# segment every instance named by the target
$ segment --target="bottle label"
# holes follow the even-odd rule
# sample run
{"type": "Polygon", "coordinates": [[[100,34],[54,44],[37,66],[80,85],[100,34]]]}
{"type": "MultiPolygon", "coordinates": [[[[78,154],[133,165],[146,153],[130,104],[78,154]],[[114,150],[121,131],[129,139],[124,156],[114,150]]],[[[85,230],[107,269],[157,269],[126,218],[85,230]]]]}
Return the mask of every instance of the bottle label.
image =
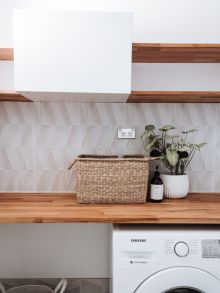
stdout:
{"type": "Polygon", "coordinates": [[[157,185],[151,184],[150,198],[153,200],[162,200],[163,198],[163,184],[161,185],[157,185]]]}

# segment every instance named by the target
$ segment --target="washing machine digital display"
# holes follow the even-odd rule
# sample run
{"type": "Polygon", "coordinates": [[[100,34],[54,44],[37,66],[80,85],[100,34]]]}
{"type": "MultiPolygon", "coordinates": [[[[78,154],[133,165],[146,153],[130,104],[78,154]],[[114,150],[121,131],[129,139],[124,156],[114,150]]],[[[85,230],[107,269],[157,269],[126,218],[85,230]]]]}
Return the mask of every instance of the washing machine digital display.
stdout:
{"type": "Polygon", "coordinates": [[[205,239],[201,241],[202,247],[202,257],[205,258],[220,258],[220,239],[205,239]]]}

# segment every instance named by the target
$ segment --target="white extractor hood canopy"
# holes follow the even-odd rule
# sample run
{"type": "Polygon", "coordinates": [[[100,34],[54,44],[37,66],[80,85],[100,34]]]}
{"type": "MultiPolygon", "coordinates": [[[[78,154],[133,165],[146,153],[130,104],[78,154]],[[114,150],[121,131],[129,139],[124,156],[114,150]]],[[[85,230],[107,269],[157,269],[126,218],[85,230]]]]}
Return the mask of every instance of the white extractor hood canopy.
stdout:
{"type": "Polygon", "coordinates": [[[132,24],[132,13],[122,12],[86,12],[64,11],[22,10],[19,9],[14,11],[14,59],[15,81],[15,90],[33,101],[70,101],[85,102],[89,101],[100,102],[125,102],[131,90],[132,24]]]}

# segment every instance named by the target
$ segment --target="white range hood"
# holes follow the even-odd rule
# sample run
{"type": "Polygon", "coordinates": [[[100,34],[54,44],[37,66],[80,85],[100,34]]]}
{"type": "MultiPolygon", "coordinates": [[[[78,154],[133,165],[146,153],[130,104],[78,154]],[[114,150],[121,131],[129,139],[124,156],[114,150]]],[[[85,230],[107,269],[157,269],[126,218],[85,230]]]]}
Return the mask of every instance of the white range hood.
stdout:
{"type": "Polygon", "coordinates": [[[20,10],[14,10],[14,59],[15,81],[15,90],[33,101],[57,101],[94,102],[125,102],[131,90],[132,24],[132,17],[131,13],[117,12],[85,12],[61,11],[20,10]]]}

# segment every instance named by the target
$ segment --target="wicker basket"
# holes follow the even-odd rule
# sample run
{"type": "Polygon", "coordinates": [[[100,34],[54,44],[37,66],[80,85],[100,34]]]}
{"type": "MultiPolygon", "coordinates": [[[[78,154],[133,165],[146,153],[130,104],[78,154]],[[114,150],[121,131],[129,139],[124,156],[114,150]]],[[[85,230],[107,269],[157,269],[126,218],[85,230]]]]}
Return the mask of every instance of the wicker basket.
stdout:
{"type": "Polygon", "coordinates": [[[76,170],[76,181],[77,203],[108,203],[110,204],[115,203],[119,204],[145,203],[146,201],[149,171],[148,164],[149,158],[143,157],[134,157],[122,158],[103,156],[89,156],[83,155],[78,157],[71,165],[75,164],[76,170]]]}

